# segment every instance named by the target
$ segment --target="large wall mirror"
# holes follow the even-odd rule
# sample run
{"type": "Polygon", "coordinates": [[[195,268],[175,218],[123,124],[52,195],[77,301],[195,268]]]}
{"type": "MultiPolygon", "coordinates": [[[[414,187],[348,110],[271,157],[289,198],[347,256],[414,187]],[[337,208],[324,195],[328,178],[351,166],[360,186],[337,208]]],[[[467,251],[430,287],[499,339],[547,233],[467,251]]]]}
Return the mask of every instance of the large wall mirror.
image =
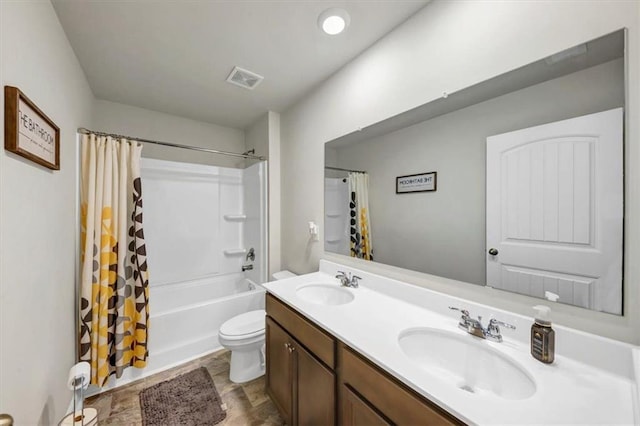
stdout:
{"type": "Polygon", "coordinates": [[[623,242],[623,150],[625,97],[625,29],[574,47],[437,100],[325,144],[325,250],[470,283],[528,295],[618,315],[622,314],[623,242]]]}

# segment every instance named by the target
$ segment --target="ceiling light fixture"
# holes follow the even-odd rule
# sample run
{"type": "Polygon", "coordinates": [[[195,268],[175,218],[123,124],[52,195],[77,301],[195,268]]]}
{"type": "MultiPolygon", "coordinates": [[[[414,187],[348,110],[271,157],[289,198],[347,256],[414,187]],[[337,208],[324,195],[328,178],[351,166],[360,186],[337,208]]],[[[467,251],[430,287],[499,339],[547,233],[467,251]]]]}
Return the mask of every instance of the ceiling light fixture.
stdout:
{"type": "Polygon", "coordinates": [[[318,20],[318,25],[326,34],[335,35],[342,33],[350,24],[350,16],[344,9],[334,8],[330,8],[320,14],[318,20]]]}

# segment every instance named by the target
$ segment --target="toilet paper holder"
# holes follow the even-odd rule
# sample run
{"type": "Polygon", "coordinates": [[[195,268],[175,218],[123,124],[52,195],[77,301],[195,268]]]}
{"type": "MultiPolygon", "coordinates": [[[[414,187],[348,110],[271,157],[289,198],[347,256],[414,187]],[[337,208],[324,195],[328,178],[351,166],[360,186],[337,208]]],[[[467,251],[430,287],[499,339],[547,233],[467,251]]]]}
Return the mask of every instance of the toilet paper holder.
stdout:
{"type": "Polygon", "coordinates": [[[76,364],[70,369],[68,379],[68,388],[73,391],[73,398],[70,408],[73,410],[60,421],[59,425],[88,426],[97,424],[97,410],[91,408],[87,409],[84,408],[84,394],[90,383],[90,377],[91,368],[89,362],[81,362],[76,364]]]}

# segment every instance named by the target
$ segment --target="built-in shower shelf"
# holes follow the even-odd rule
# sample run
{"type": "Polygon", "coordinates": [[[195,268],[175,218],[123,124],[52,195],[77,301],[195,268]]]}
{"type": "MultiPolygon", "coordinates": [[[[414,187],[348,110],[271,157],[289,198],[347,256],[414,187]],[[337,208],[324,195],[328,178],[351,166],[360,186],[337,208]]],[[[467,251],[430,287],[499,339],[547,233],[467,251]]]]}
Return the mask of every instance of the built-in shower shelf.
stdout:
{"type": "Polygon", "coordinates": [[[343,214],[339,213],[327,213],[326,216],[330,218],[336,218],[341,216],[343,214]]]}
{"type": "Polygon", "coordinates": [[[337,243],[341,241],[341,238],[336,238],[338,239],[326,239],[325,241],[328,243],[337,243]]]}
{"type": "Polygon", "coordinates": [[[228,221],[245,221],[247,217],[243,214],[237,214],[235,215],[224,215],[224,219],[228,221]]]}
{"type": "Polygon", "coordinates": [[[224,254],[228,256],[237,256],[241,255],[246,254],[247,250],[243,248],[239,248],[235,249],[226,249],[224,250],[224,254]]]}

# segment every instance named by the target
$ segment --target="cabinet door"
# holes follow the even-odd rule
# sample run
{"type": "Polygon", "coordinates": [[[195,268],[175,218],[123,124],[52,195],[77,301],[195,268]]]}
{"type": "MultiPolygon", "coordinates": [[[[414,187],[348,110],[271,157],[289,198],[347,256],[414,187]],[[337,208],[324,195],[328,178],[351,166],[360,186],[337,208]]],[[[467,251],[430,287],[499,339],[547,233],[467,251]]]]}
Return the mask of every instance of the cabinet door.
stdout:
{"type": "Polygon", "coordinates": [[[342,385],[341,397],[340,424],[343,426],[390,426],[391,424],[371,406],[357,395],[349,386],[342,385]]]}
{"type": "Polygon", "coordinates": [[[296,344],[295,348],[296,380],[296,419],[294,423],[302,426],[313,425],[335,425],[335,375],[300,345],[296,344]]]}
{"type": "Polygon", "coordinates": [[[290,350],[293,347],[289,335],[279,326],[268,317],[266,319],[266,349],[267,353],[266,384],[267,391],[276,405],[287,424],[292,426],[293,412],[293,369],[292,354],[290,350]]]}

